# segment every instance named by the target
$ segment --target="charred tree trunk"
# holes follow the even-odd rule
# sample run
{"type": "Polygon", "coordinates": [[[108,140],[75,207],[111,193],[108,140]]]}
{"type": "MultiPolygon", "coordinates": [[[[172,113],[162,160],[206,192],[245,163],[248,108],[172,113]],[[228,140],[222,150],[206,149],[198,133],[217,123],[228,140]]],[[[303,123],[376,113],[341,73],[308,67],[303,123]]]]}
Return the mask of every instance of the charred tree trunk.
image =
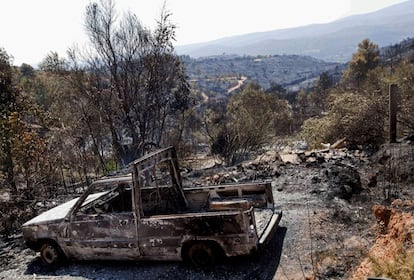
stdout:
{"type": "Polygon", "coordinates": [[[389,90],[389,142],[392,143],[396,143],[397,131],[397,107],[398,103],[397,96],[397,85],[395,84],[391,84],[389,90]]]}

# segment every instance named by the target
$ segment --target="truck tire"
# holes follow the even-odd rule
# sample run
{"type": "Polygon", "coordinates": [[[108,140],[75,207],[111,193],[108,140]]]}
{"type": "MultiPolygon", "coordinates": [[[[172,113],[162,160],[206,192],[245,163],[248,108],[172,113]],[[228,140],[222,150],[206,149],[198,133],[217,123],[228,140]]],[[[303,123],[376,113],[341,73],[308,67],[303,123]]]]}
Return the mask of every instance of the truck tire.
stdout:
{"type": "Polygon", "coordinates": [[[54,242],[48,241],[43,244],[40,249],[40,256],[42,260],[45,265],[50,266],[56,265],[61,262],[62,258],[62,253],[61,255],[60,248],[54,242]]]}
{"type": "Polygon", "coordinates": [[[194,266],[204,268],[208,268],[214,266],[217,260],[218,255],[216,248],[211,243],[207,242],[198,242],[191,245],[187,252],[187,257],[188,259],[194,266]]]}

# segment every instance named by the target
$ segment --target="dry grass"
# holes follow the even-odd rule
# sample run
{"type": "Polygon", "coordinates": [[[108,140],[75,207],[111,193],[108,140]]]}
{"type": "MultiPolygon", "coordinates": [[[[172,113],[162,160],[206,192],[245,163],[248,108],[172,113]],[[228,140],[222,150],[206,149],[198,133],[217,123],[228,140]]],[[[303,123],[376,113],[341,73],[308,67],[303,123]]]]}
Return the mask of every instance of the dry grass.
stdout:
{"type": "Polygon", "coordinates": [[[372,262],[375,275],[381,277],[388,277],[393,279],[404,280],[410,280],[414,279],[414,264],[413,251],[408,251],[401,248],[393,260],[387,261],[376,258],[372,256],[369,256],[370,261],[372,262]]]}

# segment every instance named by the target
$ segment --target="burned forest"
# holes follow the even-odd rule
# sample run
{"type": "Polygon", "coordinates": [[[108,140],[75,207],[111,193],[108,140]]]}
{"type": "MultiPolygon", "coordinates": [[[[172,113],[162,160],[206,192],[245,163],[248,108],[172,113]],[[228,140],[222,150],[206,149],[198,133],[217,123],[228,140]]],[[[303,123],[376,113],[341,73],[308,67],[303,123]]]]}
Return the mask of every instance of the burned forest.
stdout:
{"type": "Polygon", "coordinates": [[[392,46],[379,46],[369,39],[363,39],[347,64],[326,63],[322,61],[298,56],[216,57],[198,61],[177,55],[174,46],[176,28],[170,12],[164,7],[153,29],[146,28],[132,11],[118,14],[113,0],[86,5],[84,17],[85,32],[89,40],[87,49],[72,47],[65,58],[51,51],[36,68],[28,64],[13,66],[13,56],[0,47],[0,279],[343,279],[364,280],[376,277],[399,280],[414,280],[413,245],[414,219],[414,40],[409,38],[392,46]]]}

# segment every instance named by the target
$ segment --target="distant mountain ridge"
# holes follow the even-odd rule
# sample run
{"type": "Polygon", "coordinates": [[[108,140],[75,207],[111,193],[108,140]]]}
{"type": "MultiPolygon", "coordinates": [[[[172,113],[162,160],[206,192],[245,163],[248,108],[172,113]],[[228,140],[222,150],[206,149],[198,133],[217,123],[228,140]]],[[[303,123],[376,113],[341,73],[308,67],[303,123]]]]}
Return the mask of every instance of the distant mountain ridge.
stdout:
{"type": "Polygon", "coordinates": [[[411,0],[388,7],[378,11],[366,14],[349,16],[327,24],[315,24],[301,27],[253,33],[231,37],[227,37],[208,42],[179,46],[175,47],[179,55],[188,55],[192,57],[202,57],[219,55],[223,54],[252,55],[252,56],[261,55],[291,54],[312,56],[326,61],[345,62],[350,60],[352,55],[355,51],[359,42],[367,38],[381,47],[396,43],[406,38],[414,36],[414,0],[411,0]]]}
{"type": "Polygon", "coordinates": [[[297,91],[301,88],[310,88],[322,72],[326,72],[334,78],[340,77],[346,65],[330,62],[326,62],[309,56],[289,55],[251,56],[221,55],[195,59],[188,56],[181,57],[187,75],[192,86],[201,90],[210,98],[225,98],[230,96],[230,94],[239,89],[244,85],[252,82],[258,84],[264,89],[268,89],[273,86],[278,85],[289,91],[297,91]]]}

